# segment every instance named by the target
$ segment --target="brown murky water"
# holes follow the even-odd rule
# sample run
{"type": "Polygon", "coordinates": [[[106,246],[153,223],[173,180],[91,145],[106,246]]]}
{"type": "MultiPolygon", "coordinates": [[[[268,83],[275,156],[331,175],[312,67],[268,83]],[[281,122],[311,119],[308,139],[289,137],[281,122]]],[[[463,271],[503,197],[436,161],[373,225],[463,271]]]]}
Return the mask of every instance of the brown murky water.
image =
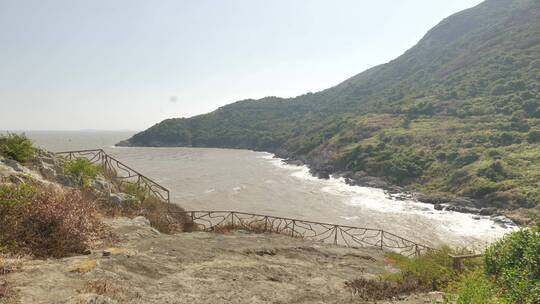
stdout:
{"type": "Polygon", "coordinates": [[[258,213],[363,227],[382,228],[401,236],[424,243],[435,244],[445,243],[450,245],[480,248],[514,228],[498,226],[489,218],[454,212],[434,210],[433,206],[413,201],[392,199],[381,189],[351,186],[338,179],[321,180],[311,176],[306,167],[288,165],[266,153],[245,150],[190,148],[114,148],[114,143],[132,136],[132,132],[27,132],[28,136],[41,146],[53,151],[80,149],[103,148],[109,153],[171,190],[171,200],[189,210],[231,210],[258,213]]]}

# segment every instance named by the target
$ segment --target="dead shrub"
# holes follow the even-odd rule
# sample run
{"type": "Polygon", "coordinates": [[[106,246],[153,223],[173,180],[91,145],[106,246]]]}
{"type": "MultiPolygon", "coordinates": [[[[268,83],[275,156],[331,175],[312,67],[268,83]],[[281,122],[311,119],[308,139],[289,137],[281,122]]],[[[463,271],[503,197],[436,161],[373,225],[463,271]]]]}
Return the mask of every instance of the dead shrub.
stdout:
{"type": "Polygon", "coordinates": [[[193,224],[191,220],[187,215],[184,209],[177,205],[173,204],[165,203],[157,198],[152,196],[145,199],[141,204],[141,210],[140,214],[148,219],[153,227],[164,233],[172,233],[184,231],[188,232],[193,230],[193,224]]]}
{"type": "Polygon", "coordinates": [[[70,255],[83,253],[90,245],[92,241],[102,238],[105,234],[104,228],[96,215],[96,210],[93,202],[83,198],[80,191],[73,190],[63,193],[59,193],[49,189],[39,188],[35,193],[21,201],[9,204],[0,204],[0,222],[1,228],[0,243],[10,252],[28,254],[37,257],[62,257],[70,255]]]}
{"type": "Polygon", "coordinates": [[[371,280],[363,278],[359,278],[345,283],[346,286],[352,289],[353,294],[359,296],[363,300],[380,300],[391,299],[397,296],[406,295],[410,294],[418,290],[418,285],[414,281],[402,282],[392,282],[380,280],[371,280]]]}
{"type": "Polygon", "coordinates": [[[258,234],[265,233],[274,233],[285,234],[290,236],[292,234],[289,232],[280,232],[272,231],[271,228],[265,229],[264,223],[254,223],[250,224],[238,223],[230,223],[226,224],[215,225],[211,230],[216,233],[220,233],[224,234],[240,230],[249,231],[249,232],[258,234]]]}
{"type": "Polygon", "coordinates": [[[20,266],[20,260],[18,259],[10,259],[8,260],[0,257],[0,276],[4,275],[18,271],[18,270],[20,266]]]}
{"type": "Polygon", "coordinates": [[[185,231],[188,232],[193,230],[193,224],[190,217],[188,217],[184,209],[177,205],[166,203],[154,196],[146,196],[140,201],[125,201],[120,205],[116,204],[112,204],[107,200],[103,200],[99,205],[99,211],[106,215],[114,217],[119,216],[134,217],[139,216],[143,216],[149,220],[152,227],[163,233],[173,233],[185,231]]]}

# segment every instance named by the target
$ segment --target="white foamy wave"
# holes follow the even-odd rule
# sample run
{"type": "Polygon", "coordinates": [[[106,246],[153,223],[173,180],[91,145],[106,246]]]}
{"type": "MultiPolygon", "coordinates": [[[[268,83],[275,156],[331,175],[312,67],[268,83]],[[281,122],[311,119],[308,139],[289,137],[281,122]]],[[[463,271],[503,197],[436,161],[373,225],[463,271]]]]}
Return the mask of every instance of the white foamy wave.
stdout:
{"type": "Polygon", "coordinates": [[[235,192],[239,192],[247,187],[243,185],[241,185],[239,186],[234,187],[231,189],[235,192]]]}
{"type": "MultiPolygon", "coordinates": [[[[328,179],[319,179],[311,174],[308,167],[288,164],[281,159],[275,158],[271,153],[262,157],[278,168],[289,171],[290,175],[306,182],[315,183],[319,192],[339,197],[342,203],[357,208],[359,212],[365,211],[370,212],[385,213],[391,216],[409,216],[413,219],[420,217],[427,219],[436,226],[442,239],[448,234],[457,239],[461,237],[490,242],[517,228],[515,225],[499,225],[491,218],[487,216],[480,216],[452,211],[436,210],[433,205],[409,199],[401,199],[397,197],[393,197],[381,189],[368,187],[355,186],[347,184],[344,178],[336,178],[332,176],[328,179]]],[[[358,216],[348,214],[340,217],[348,221],[358,220],[358,216]]],[[[477,241],[474,245],[479,245],[477,241]]]]}

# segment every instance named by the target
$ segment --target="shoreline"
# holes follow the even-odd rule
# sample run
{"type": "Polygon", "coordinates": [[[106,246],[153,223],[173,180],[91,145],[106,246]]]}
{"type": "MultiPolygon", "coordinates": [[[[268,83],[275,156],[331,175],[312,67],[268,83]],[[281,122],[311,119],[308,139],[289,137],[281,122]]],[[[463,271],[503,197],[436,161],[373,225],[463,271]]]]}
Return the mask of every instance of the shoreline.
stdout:
{"type": "MultiPolygon", "coordinates": [[[[435,210],[440,211],[444,211],[455,212],[465,214],[475,215],[474,219],[479,220],[483,217],[487,217],[492,220],[495,224],[503,228],[508,228],[514,226],[519,227],[519,224],[507,217],[502,213],[497,211],[486,214],[485,210],[472,207],[455,206],[451,203],[431,200],[422,193],[410,191],[403,187],[392,185],[387,183],[380,178],[362,174],[362,177],[368,182],[363,182],[350,177],[352,172],[341,172],[320,174],[309,165],[298,159],[284,158],[275,153],[264,151],[254,151],[267,153],[275,159],[278,159],[285,164],[299,167],[303,166],[307,168],[311,176],[322,180],[335,179],[342,179],[349,186],[353,186],[382,190],[389,199],[396,201],[410,201],[433,205],[435,210]],[[375,180],[375,185],[370,182],[375,180]]],[[[461,199],[457,197],[455,200],[461,199]]]]}
{"type": "Polygon", "coordinates": [[[343,178],[347,185],[379,189],[384,191],[388,198],[395,200],[409,200],[432,205],[436,211],[449,211],[478,216],[475,219],[486,216],[496,224],[503,228],[511,226],[520,226],[521,224],[506,216],[502,209],[476,207],[481,202],[469,198],[438,195],[430,195],[416,191],[412,191],[406,187],[394,185],[386,181],[381,177],[371,176],[362,171],[358,172],[346,171],[337,171],[330,167],[323,167],[311,162],[305,157],[299,157],[283,150],[267,151],[242,148],[228,147],[216,147],[158,146],[143,146],[133,145],[124,140],[112,146],[116,148],[193,148],[235,150],[243,150],[261,153],[266,153],[288,165],[300,166],[304,166],[308,169],[311,176],[319,179],[326,180],[333,178],[343,178]]]}

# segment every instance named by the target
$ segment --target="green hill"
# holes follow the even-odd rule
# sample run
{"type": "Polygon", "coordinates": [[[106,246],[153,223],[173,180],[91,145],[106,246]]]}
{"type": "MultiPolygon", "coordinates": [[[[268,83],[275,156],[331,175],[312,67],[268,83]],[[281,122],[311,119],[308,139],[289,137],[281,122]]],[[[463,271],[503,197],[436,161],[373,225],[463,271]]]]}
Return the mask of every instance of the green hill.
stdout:
{"type": "Polygon", "coordinates": [[[299,159],[310,165],[314,171],[324,173],[347,172],[350,177],[360,170],[371,176],[382,177],[391,183],[436,196],[460,196],[473,198],[477,206],[500,208],[533,207],[540,204],[540,2],[536,0],[488,0],[477,6],[450,16],[431,29],[418,44],[393,61],[367,70],[329,89],[292,98],[269,97],[258,100],[244,100],[220,108],[214,112],[185,119],[168,119],[134,136],[122,144],[134,146],[182,146],[242,148],[274,152],[283,157],[299,159]]]}

